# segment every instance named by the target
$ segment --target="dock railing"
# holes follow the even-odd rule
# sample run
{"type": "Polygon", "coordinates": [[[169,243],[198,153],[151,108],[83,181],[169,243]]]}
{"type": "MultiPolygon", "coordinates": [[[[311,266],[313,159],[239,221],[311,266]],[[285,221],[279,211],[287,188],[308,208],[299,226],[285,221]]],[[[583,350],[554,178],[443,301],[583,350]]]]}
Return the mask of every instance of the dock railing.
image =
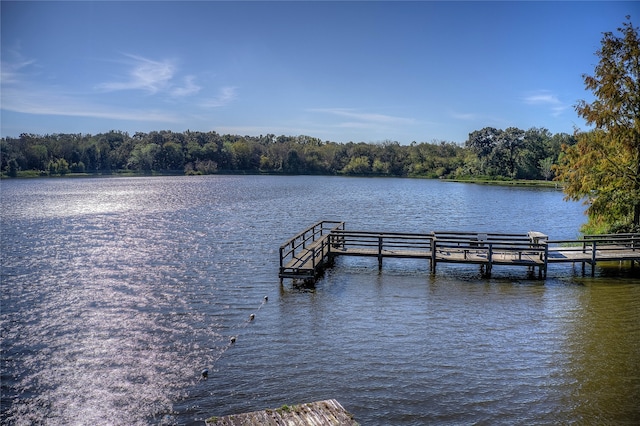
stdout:
{"type": "Polygon", "coordinates": [[[486,273],[490,274],[493,265],[511,265],[528,266],[532,268],[538,267],[541,276],[546,276],[546,263],[547,249],[546,236],[540,233],[518,234],[506,234],[436,231],[434,235],[433,246],[433,255],[431,263],[431,272],[435,273],[437,263],[465,263],[478,264],[486,268],[486,273]]]}
{"type": "Polygon", "coordinates": [[[548,241],[549,247],[548,262],[553,263],[570,262],[577,263],[581,263],[583,271],[587,263],[591,265],[591,274],[594,275],[595,271],[595,266],[598,261],[615,260],[638,260],[640,249],[640,234],[629,234],[616,234],[584,235],[582,239],[572,240],[552,240],[548,241]]]}
{"type": "Polygon", "coordinates": [[[628,233],[623,233],[619,234],[612,234],[590,235],[584,235],[584,245],[591,243],[594,247],[598,245],[602,247],[610,246],[609,250],[620,249],[626,250],[630,249],[634,251],[640,248],[640,234],[628,233]]]}
{"type": "Polygon", "coordinates": [[[527,266],[532,273],[537,267],[541,278],[546,277],[549,264],[566,263],[582,263],[583,274],[587,263],[591,265],[592,276],[597,262],[623,261],[640,262],[640,234],[621,234],[589,235],[573,240],[551,240],[543,233],[531,231],[525,234],[489,233],[461,231],[438,231],[427,233],[352,231],[345,230],[345,223],[340,221],[321,221],[302,231],[280,247],[280,278],[317,278],[325,267],[333,264],[333,259],[339,256],[365,256],[377,258],[380,269],[384,258],[412,258],[429,260],[431,273],[435,273],[437,263],[456,263],[477,264],[489,276],[494,265],[527,266]]]}
{"type": "MultiPolygon", "coordinates": [[[[640,234],[608,234],[604,235],[585,235],[582,239],[570,240],[548,240],[550,246],[549,251],[553,253],[561,252],[566,255],[568,253],[595,255],[598,251],[602,252],[631,251],[640,251],[640,234]]],[[[577,256],[581,259],[585,256],[577,256]]]]}
{"type": "Polygon", "coordinates": [[[320,221],[301,232],[280,246],[279,252],[280,258],[280,277],[294,276],[297,277],[308,275],[309,278],[313,277],[329,253],[329,237],[332,231],[344,230],[345,223],[341,221],[320,221]]]}
{"type": "Polygon", "coordinates": [[[430,234],[416,234],[389,232],[382,233],[363,231],[346,231],[343,229],[333,230],[330,236],[331,254],[334,256],[344,255],[357,256],[376,256],[381,267],[383,257],[409,258],[431,258],[433,236],[430,234]]]}

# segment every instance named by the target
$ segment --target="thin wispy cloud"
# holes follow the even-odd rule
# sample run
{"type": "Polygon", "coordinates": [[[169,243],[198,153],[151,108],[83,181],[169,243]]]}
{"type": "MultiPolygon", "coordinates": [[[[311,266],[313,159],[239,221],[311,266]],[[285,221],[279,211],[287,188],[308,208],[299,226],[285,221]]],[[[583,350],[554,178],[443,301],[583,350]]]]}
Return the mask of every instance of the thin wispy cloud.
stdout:
{"type": "Polygon", "coordinates": [[[25,57],[21,51],[20,43],[17,43],[13,46],[8,48],[2,52],[2,58],[0,61],[0,79],[3,89],[8,86],[19,84],[24,81],[30,76],[34,77],[39,73],[40,69],[36,59],[34,58],[25,57]]]}
{"type": "Polygon", "coordinates": [[[188,75],[184,77],[178,83],[178,68],[175,62],[167,59],[161,60],[155,60],[136,55],[125,54],[126,62],[131,68],[123,78],[98,84],[97,88],[102,91],[109,92],[116,91],[133,90],[144,91],[151,95],[158,94],[165,94],[175,98],[179,98],[196,95],[203,89],[196,81],[196,76],[192,75],[188,75]]]}
{"type": "Polygon", "coordinates": [[[22,59],[16,62],[11,62],[3,61],[0,63],[1,75],[0,77],[3,85],[14,84],[20,82],[23,70],[36,63],[36,60],[30,60],[22,59]]]}
{"type": "Polygon", "coordinates": [[[153,60],[135,55],[125,55],[128,70],[121,78],[92,85],[93,91],[80,91],[75,87],[68,87],[58,84],[46,85],[47,79],[42,76],[45,70],[40,67],[34,71],[35,59],[25,59],[18,55],[14,55],[13,61],[1,61],[2,91],[1,109],[25,114],[96,118],[116,120],[181,123],[186,118],[179,111],[163,109],[160,102],[157,108],[133,108],[130,103],[124,104],[111,96],[108,100],[103,96],[109,96],[121,91],[141,91],[151,95],[160,94],[176,99],[197,96],[194,106],[202,103],[201,107],[223,106],[235,99],[237,95],[235,87],[224,87],[220,89],[218,96],[208,99],[201,97],[202,86],[197,83],[195,75],[178,76],[178,70],[174,62],[167,60],[153,60]]]}
{"type": "Polygon", "coordinates": [[[544,106],[549,107],[553,116],[556,117],[558,116],[569,107],[569,106],[562,102],[557,95],[547,90],[540,90],[538,91],[532,92],[523,98],[524,103],[529,105],[544,106]]]}
{"type": "Polygon", "coordinates": [[[173,122],[177,121],[175,115],[157,110],[135,110],[125,106],[103,105],[93,96],[79,95],[75,88],[68,88],[58,85],[47,86],[41,76],[45,72],[40,66],[35,74],[32,67],[38,63],[36,59],[25,59],[16,53],[14,61],[2,61],[2,92],[1,109],[25,114],[96,118],[115,120],[173,122]]]}
{"type": "Polygon", "coordinates": [[[315,108],[308,111],[329,114],[350,119],[351,121],[340,124],[343,126],[348,125],[352,127],[361,126],[366,123],[402,124],[414,123],[414,119],[381,114],[360,112],[354,109],[342,108],[315,108]]]}
{"type": "Polygon", "coordinates": [[[450,112],[451,117],[452,117],[459,120],[469,121],[473,121],[477,120],[480,116],[478,114],[474,113],[461,113],[453,111],[450,112]]]}
{"type": "Polygon", "coordinates": [[[278,124],[266,126],[229,126],[221,125],[216,127],[217,133],[223,133],[243,135],[265,135],[269,134],[284,135],[296,135],[313,134],[316,129],[312,129],[303,127],[294,127],[278,124]]]}
{"type": "Polygon", "coordinates": [[[484,113],[477,113],[473,112],[463,113],[451,110],[449,110],[449,116],[454,119],[471,123],[478,123],[483,126],[489,125],[494,126],[500,126],[505,125],[505,118],[497,116],[484,113]]]}
{"type": "Polygon", "coordinates": [[[140,56],[125,54],[131,67],[124,79],[114,81],[104,82],[97,85],[98,89],[106,91],[139,90],[154,94],[169,87],[170,80],[174,77],[175,70],[175,66],[170,60],[157,61],[149,59],[140,56]]]}
{"type": "Polygon", "coordinates": [[[358,129],[366,129],[370,127],[372,123],[366,122],[362,122],[350,121],[348,122],[343,122],[336,125],[335,127],[341,128],[358,129]]]}
{"type": "Polygon", "coordinates": [[[182,86],[174,87],[171,91],[171,95],[175,97],[183,97],[197,94],[201,90],[201,86],[195,84],[195,76],[188,76],[184,78],[184,82],[182,86]]]}
{"type": "Polygon", "coordinates": [[[128,108],[101,105],[94,102],[55,91],[46,89],[32,89],[28,91],[20,88],[8,88],[3,90],[2,109],[27,114],[96,118],[115,120],[167,122],[179,122],[178,118],[173,114],[161,111],[139,110],[128,108]]]}
{"type": "Polygon", "coordinates": [[[237,98],[237,88],[233,86],[227,86],[229,87],[224,87],[219,90],[218,96],[206,99],[199,103],[201,107],[208,108],[212,108],[221,107],[226,105],[237,98]]]}

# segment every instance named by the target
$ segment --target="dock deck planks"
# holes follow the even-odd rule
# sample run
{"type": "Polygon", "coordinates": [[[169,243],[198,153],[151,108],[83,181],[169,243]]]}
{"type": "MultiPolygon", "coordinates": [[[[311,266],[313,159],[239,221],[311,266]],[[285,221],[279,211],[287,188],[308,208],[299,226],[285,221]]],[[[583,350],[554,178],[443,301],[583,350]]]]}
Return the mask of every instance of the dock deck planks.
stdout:
{"type": "Polygon", "coordinates": [[[214,417],[206,420],[206,426],[235,426],[248,425],[275,426],[315,426],[319,425],[336,426],[357,426],[358,424],[353,418],[351,414],[347,412],[337,400],[333,399],[278,408],[220,417],[214,417]]]}

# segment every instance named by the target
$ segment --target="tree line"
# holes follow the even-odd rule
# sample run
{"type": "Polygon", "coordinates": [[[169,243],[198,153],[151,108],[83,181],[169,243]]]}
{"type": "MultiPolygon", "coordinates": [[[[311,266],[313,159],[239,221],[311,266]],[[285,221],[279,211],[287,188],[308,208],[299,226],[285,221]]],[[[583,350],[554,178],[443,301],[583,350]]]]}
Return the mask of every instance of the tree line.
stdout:
{"type": "Polygon", "coordinates": [[[309,136],[276,136],[272,134],[257,136],[221,135],[214,131],[207,132],[191,131],[180,132],[166,131],[138,132],[133,135],[120,131],[95,134],[62,134],[40,135],[23,133],[17,138],[7,137],[0,140],[0,169],[5,176],[15,177],[29,171],[33,175],[64,175],[74,173],[109,174],[124,171],[196,174],[233,173],[306,174],[448,178],[530,179],[550,179],[554,177],[553,167],[558,161],[563,145],[572,145],[576,143],[574,136],[562,133],[552,134],[545,128],[532,128],[527,131],[511,127],[504,130],[487,127],[471,133],[464,145],[446,141],[416,142],[406,145],[389,140],[378,143],[353,142],[343,143],[325,141],[309,136]]]}

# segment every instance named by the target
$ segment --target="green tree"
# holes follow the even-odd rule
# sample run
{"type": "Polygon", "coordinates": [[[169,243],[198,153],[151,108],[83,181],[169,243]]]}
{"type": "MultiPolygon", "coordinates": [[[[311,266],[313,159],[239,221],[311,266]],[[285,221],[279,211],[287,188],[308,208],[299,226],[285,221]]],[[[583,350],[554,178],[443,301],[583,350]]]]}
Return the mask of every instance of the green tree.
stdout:
{"type": "Polygon", "coordinates": [[[100,159],[100,153],[98,148],[95,143],[90,143],[92,144],[87,145],[83,151],[81,158],[83,163],[84,163],[87,170],[94,172],[99,169],[100,159]]]}
{"type": "Polygon", "coordinates": [[[131,168],[148,172],[152,171],[155,167],[157,163],[157,158],[162,149],[160,146],[154,143],[150,143],[146,145],[138,145],[131,151],[131,155],[128,161],[128,164],[131,168]]]}
{"type": "Polygon", "coordinates": [[[7,165],[6,167],[7,173],[9,177],[17,177],[18,172],[19,170],[19,166],[16,160],[14,159],[10,159],[12,160],[9,160],[7,165]]]}
{"type": "Polygon", "coordinates": [[[202,147],[197,141],[192,141],[187,144],[186,149],[186,160],[190,162],[199,160],[203,158],[203,151],[202,147]]]}
{"type": "Polygon", "coordinates": [[[576,111],[590,125],[595,125],[594,130],[577,134],[578,141],[576,145],[563,147],[563,155],[557,170],[557,179],[566,182],[565,193],[568,199],[577,200],[586,199],[590,221],[594,223],[603,221],[610,226],[610,230],[640,229],[640,40],[638,36],[638,28],[634,27],[627,15],[627,20],[619,30],[621,37],[607,31],[601,40],[602,47],[595,53],[600,59],[593,76],[583,75],[586,88],[596,96],[593,102],[580,101],[576,106],[576,111]]]}
{"type": "Polygon", "coordinates": [[[284,164],[284,171],[288,173],[299,173],[303,166],[303,163],[297,150],[293,149],[288,152],[286,160],[284,164]]]}
{"type": "Polygon", "coordinates": [[[551,145],[552,135],[546,128],[537,128],[533,127],[526,131],[525,130],[523,147],[520,154],[518,164],[518,177],[526,179],[539,179],[541,176],[547,180],[552,176],[551,170],[545,170],[550,174],[546,175],[541,165],[543,162],[550,167],[556,160],[560,152],[560,144],[554,152],[551,145]]]}
{"type": "Polygon", "coordinates": [[[38,144],[36,145],[31,145],[26,151],[26,156],[28,163],[28,168],[39,170],[45,169],[48,164],[49,155],[48,150],[46,146],[42,144],[38,144]]]}
{"type": "Polygon", "coordinates": [[[358,157],[351,158],[350,162],[343,168],[342,173],[352,175],[357,175],[366,174],[371,172],[371,165],[367,156],[360,156],[358,157]]]}
{"type": "Polygon", "coordinates": [[[389,174],[390,169],[390,165],[388,162],[384,162],[379,159],[376,158],[373,163],[372,168],[372,172],[376,174],[386,175],[389,174]]]}
{"type": "Polygon", "coordinates": [[[524,139],[524,131],[514,127],[510,127],[499,134],[496,146],[494,150],[494,155],[501,159],[498,163],[498,169],[500,174],[514,178],[516,177],[516,168],[520,151],[522,147],[524,139]]]}
{"type": "Polygon", "coordinates": [[[69,171],[69,164],[64,158],[59,158],[54,160],[50,160],[47,166],[50,175],[60,174],[61,175],[66,175],[69,171]]]}
{"type": "Polygon", "coordinates": [[[465,143],[465,146],[478,156],[478,173],[489,175],[497,174],[493,166],[496,157],[495,152],[502,131],[491,127],[486,127],[484,128],[470,133],[468,139],[465,143]]]}
{"type": "Polygon", "coordinates": [[[195,166],[196,171],[200,174],[213,174],[217,172],[218,168],[217,169],[217,165],[214,161],[208,160],[204,160],[206,161],[196,161],[195,166]]]}
{"type": "Polygon", "coordinates": [[[553,159],[552,157],[549,157],[539,160],[539,166],[541,175],[546,179],[544,180],[549,180],[553,175],[553,159]]]}
{"type": "Polygon", "coordinates": [[[253,142],[245,138],[243,138],[231,144],[231,151],[233,156],[234,162],[233,164],[235,169],[240,170],[257,170],[260,165],[260,152],[253,142]]]}
{"type": "Polygon", "coordinates": [[[71,167],[70,165],[71,172],[76,173],[84,173],[86,170],[85,164],[81,161],[80,161],[76,163],[72,163],[71,167]]]}
{"type": "Polygon", "coordinates": [[[500,130],[490,127],[486,127],[484,128],[473,132],[469,134],[469,137],[465,144],[468,148],[475,152],[480,157],[487,157],[492,153],[497,143],[499,137],[502,132],[500,130]]]}
{"type": "Polygon", "coordinates": [[[182,149],[180,145],[174,142],[168,142],[164,143],[160,152],[159,151],[160,163],[160,168],[166,170],[182,170],[184,167],[184,155],[182,149]]]}

